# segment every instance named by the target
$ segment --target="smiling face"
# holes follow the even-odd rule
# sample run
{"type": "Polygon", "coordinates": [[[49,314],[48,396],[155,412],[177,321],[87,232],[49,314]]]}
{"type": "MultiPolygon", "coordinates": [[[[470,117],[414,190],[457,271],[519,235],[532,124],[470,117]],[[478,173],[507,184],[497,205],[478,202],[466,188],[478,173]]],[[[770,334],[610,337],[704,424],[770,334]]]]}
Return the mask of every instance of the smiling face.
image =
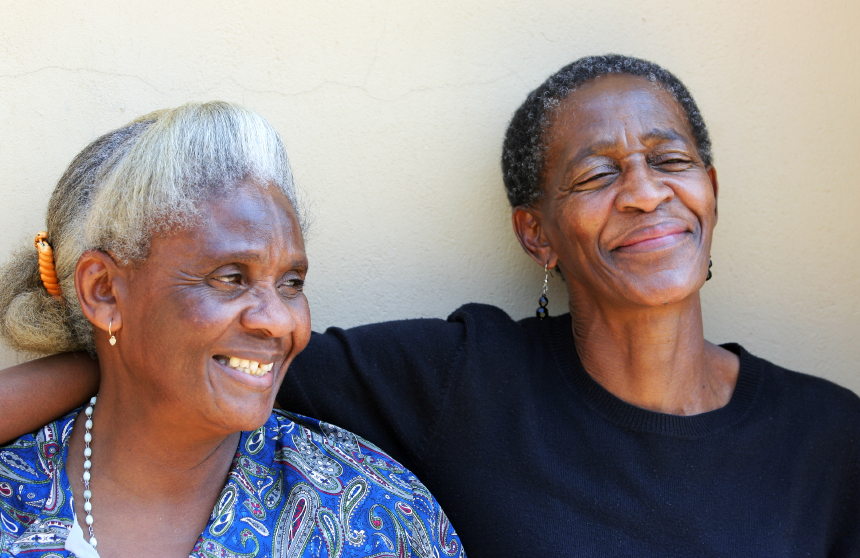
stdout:
{"type": "Polygon", "coordinates": [[[278,189],[245,183],[207,203],[200,224],[182,232],[154,237],[149,256],[140,266],[124,269],[126,287],[117,297],[117,305],[122,317],[122,329],[116,334],[120,342],[110,350],[118,350],[134,390],[161,406],[184,410],[207,427],[228,432],[253,429],[264,423],[271,411],[275,394],[293,357],[304,348],[310,337],[309,309],[302,287],[308,266],[302,236],[294,210],[286,197],[278,189]]]}
{"type": "Polygon", "coordinates": [[[639,77],[608,74],[581,87],[560,104],[546,137],[548,142],[544,180],[544,194],[535,211],[545,252],[533,255],[560,266],[573,295],[615,304],[654,305],[677,302],[698,291],[706,277],[712,232],[716,221],[716,173],[702,162],[683,110],[670,94],[639,77]]]}

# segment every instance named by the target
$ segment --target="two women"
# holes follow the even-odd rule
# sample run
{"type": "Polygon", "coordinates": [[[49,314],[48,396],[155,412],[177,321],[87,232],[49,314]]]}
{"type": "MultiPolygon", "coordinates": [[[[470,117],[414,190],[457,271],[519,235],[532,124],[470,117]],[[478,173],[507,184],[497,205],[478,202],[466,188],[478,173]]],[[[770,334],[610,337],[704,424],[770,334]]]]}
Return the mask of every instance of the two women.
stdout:
{"type": "MultiPolygon", "coordinates": [[[[736,344],[717,346],[704,340],[699,292],[710,274],[710,244],[717,218],[718,185],[707,130],[689,91],[671,73],[649,62],[619,55],[583,58],[560,70],[529,95],[508,128],[502,160],[515,231],[525,250],[546,270],[557,269],[564,276],[571,300],[568,315],[515,321],[493,306],[466,305],[444,320],[416,320],[372,325],[312,335],[307,349],[296,358],[277,396],[281,406],[341,424],[375,442],[420,474],[449,513],[472,556],[860,556],[860,399],[827,381],[789,371],[752,355],[736,344]]],[[[54,390],[64,374],[85,383],[97,373],[81,359],[58,357],[8,371],[5,382],[52,365],[55,380],[38,383],[54,390]]]]}
{"type": "Polygon", "coordinates": [[[336,426],[288,413],[272,413],[273,400],[288,367],[310,337],[310,316],[302,287],[308,267],[288,160],[279,136],[258,114],[227,103],[207,103],[153,113],[99,138],[76,157],[54,191],[47,214],[48,233],[36,239],[45,255],[38,264],[35,249],[15,256],[0,276],[4,338],[21,350],[87,349],[97,354],[102,376],[97,391],[85,407],[7,445],[0,452],[0,555],[101,556],[463,556],[459,541],[430,493],[402,466],[367,442],[336,426]]]}

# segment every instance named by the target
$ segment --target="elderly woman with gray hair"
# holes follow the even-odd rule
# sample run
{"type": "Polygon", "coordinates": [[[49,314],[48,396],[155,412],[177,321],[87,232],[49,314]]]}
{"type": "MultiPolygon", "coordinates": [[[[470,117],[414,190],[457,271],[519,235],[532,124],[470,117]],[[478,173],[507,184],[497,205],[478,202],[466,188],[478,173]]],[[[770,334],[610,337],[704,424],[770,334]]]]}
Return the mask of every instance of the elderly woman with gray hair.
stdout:
{"type": "Polygon", "coordinates": [[[37,235],[36,248],[14,255],[0,274],[0,332],[12,347],[35,354],[85,349],[97,356],[102,373],[98,392],[84,407],[0,448],[0,556],[271,556],[283,557],[464,556],[459,541],[433,497],[411,473],[368,442],[336,426],[271,408],[290,361],[305,347],[310,336],[310,315],[302,287],[308,267],[289,164],[280,137],[262,117],[246,109],[225,103],[192,104],[147,115],[96,140],[76,157],[54,190],[47,213],[47,232],[37,235]]]}

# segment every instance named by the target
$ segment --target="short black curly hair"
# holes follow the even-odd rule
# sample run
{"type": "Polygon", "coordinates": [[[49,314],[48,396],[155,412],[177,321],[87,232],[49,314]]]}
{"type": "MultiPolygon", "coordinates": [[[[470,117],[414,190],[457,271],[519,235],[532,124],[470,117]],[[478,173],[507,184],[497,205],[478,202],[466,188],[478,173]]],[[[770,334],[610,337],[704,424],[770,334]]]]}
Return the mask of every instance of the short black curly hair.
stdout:
{"type": "Polygon", "coordinates": [[[545,132],[549,129],[554,112],[561,102],[580,86],[600,76],[611,74],[623,74],[640,77],[659,83],[678,101],[685,113],[694,137],[699,154],[706,166],[712,166],[711,143],[707,129],[699,110],[689,91],[677,77],[657,64],[637,58],[614,54],[582,58],[562,68],[529,94],[524,102],[514,114],[507,129],[503,144],[502,163],[503,179],[508,199],[512,207],[532,205],[542,197],[542,185],[546,152],[545,132]]]}

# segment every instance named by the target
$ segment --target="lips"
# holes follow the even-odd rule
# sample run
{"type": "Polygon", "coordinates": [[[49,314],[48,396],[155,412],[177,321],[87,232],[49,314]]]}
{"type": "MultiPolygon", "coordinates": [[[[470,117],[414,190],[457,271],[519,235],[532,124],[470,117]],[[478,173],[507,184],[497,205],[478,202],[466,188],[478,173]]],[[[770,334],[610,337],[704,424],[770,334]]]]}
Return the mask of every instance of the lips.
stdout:
{"type": "Polygon", "coordinates": [[[654,250],[673,245],[685,238],[689,230],[686,225],[675,222],[670,222],[644,227],[639,229],[623,237],[615,249],[624,252],[636,252],[654,250]]]}

